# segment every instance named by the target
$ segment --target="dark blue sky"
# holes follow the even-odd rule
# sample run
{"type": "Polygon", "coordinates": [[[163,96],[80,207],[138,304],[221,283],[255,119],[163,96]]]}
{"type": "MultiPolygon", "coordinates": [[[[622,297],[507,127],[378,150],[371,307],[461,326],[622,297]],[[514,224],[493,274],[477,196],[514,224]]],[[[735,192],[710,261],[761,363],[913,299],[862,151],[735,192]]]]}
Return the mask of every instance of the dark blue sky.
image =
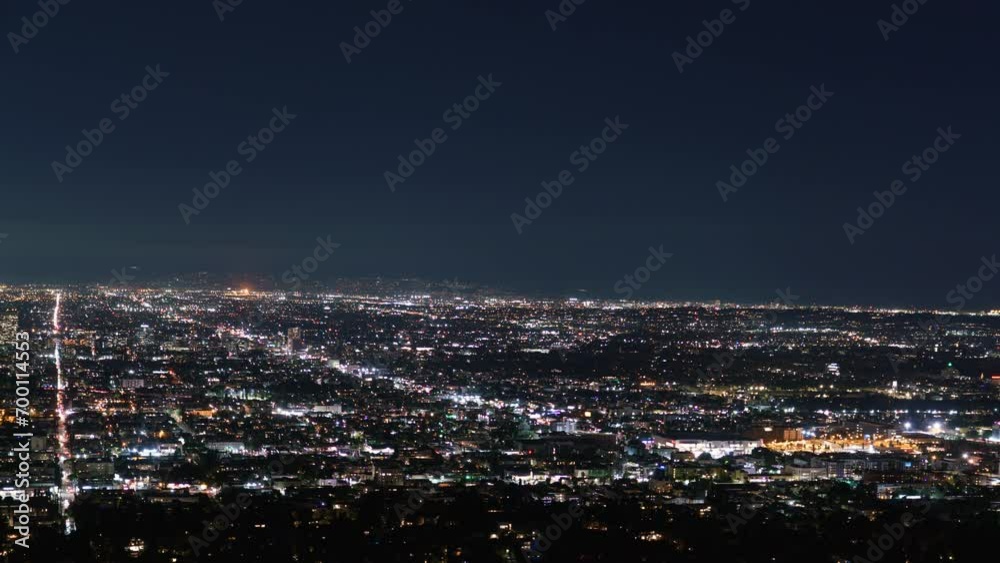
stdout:
{"type": "MultiPolygon", "coordinates": [[[[220,22],[210,2],[91,3],[73,0],[14,53],[9,40],[0,50],[4,79],[0,224],[0,280],[109,279],[111,270],[138,264],[146,273],[202,270],[280,273],[312,252],[316,237],[329,235],[342,245],[317,273],[322,276],[412,275],[553,291],[584,289],[614,296],[613,285],[645,262],[652,245],[674,255],[634,296],[641,298],[771,299],[775,288],[790,286],[807,301],[944,305],[947,292],[977,272],[980,256],[996,254],[997,167],[997,7],[982,2],[929,0],[886,42],[875,22],[891,17],[892,1],[771,3],[741,0],[638,2],[586,1],[553,32],[544,14],[560,2],[402,0],[403,9],[348,65],[339,46],[389,2],[285,2],[246,0],[220,22]],[[823,84],[836,94],[724,204],[715,185],[775,132],[775,122],[807,101],[811,87],[823,84]],[[898,178],[905,161],[932,145],[941,126],[963,135],[853,246],[842,228],[898,178]],[[519,235],[510,218],[564,169],[572,169],[576,181],[519,235]],[[177,208],[232,159],[244,170],[187,226],[177,208]],[[393,193],[382,175],[440,126],[449,138],[393,193]],[[681,74],[670,56],[727,8],[736,18],[681,74]],[[60,183],[51,165],[107,117],[116,128],[60,183]],[[602,132],[605,118],[619,116],[630,128],[580,174],[570,154],[602,132]],[[249,164],[236,148],[284,106],[298,116],[249,164]],[[454,131],[443,112],[476,91],[479,76],[491,75],[503,85],[454,131]],[[111,102],[141,83],[148,65],[170,74],[122,121],[111,102]]],[[[5,1],[2,31],[21,33],[21,18],[39,11],[36,1],[5,1]]],[[[1000,294],[989,282],[968,308],[996,306],[1000,294]]]]}

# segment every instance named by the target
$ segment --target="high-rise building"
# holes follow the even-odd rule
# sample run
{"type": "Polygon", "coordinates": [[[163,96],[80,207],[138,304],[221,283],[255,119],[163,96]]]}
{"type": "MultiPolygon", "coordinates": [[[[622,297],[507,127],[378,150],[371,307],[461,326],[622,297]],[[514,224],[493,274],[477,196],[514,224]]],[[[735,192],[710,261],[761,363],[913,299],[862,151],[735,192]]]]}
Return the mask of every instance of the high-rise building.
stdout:
{"type": "Polygon", "coordinates": [[[18,317],[15,313],[9,312],[0,312],[0,344],[11,344],[15,342],[18,323],[18,317]]]}
{"type": "Polygon", "coordinates": [[[287,344],[290,352],[295,352],[303,349],[303,345],[301,331],[301,327],[290,327],[287,332],[287,344]]]}

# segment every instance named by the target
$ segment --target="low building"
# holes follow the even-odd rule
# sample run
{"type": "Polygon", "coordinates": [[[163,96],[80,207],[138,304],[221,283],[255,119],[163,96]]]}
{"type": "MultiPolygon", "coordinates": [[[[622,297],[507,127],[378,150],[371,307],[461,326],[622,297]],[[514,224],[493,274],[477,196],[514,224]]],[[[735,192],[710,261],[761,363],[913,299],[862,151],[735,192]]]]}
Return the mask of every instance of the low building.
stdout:
{"type": "Polygon", "coordinates": [[[763,447],[763,440],[746,438],[735,435],[716,433],[699,433],[678,433],[653,437],[656,447],[661,448],[668,447],[684,452],[691,452],[696,458],[706,453],[715,459],[729,456],[750,455],[754,449],[763,447]]]}

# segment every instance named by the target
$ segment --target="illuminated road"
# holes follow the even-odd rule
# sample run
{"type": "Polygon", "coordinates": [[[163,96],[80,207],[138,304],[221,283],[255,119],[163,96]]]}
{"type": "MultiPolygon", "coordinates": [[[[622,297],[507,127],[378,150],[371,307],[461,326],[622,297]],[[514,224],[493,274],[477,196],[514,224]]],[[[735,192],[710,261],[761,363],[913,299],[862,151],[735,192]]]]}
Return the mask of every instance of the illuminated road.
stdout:
{"type": "Polygon", "coordinates": [[[61,306],[61,294],[57,293],[55,307],[52,321],[55,344],[54,354],[57,377],[56,410],[58,416],[57,433],[59,466],[61,478],[58,494],[60,501],[60,513],[65,522],[65,528],[67,535],[76,528],[68,510],[75,497],[75,487],[70,477],[72,469],[71,452],[69,445],[69,435],[67,424],[66,390],[68,385],[64,377],[61,362],[61,345],[59,317],[61,306]]]}

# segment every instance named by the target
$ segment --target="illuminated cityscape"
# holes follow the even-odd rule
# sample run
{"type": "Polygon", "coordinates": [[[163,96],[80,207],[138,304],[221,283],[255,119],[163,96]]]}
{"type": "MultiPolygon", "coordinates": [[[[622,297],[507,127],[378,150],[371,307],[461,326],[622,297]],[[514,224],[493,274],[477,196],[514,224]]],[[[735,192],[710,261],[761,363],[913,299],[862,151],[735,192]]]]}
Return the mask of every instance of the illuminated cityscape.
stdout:
{"type": "MultiPolygon", "coordinates": [[[[33,537],[64,557],[79,549],[94,561],[272,560],[283,553],[304,561],[329,561],[345,541],[377,557],[406,550],[422,561],[518,561],[542,555],[540,545],[553,557],[623,552],[663,561],[709,560],[735,545],[798,537],[782,549],[802,556],[818,541],[844,562],[866,550],[864,528],[922,501],[931,503],[931,524],[970,534],[997,520],[1000,500],[1000,387],[990,367],[997,365],[1000,319],[988,313],[960,315],[936,332],[921,328],[939,312],[808,305],[640,302],[528,298],[429,283],[424,291],[305,293],[229,288],[4,287],[0,292],[5,314],[33,335],[36,374],[31,508],[37,513],[33,537]],[[545,537],[546,519],[580,507],[564,542],[545,537]],[[204,528],[240,495],[247,501],[224,530],[204,528]]],[[[978,547],[931,539],[905,548],[957,559],[978,547]]],[[[9,499],[16,468],[12,458],[0,472],[9,499]]],[[[3,424],[13,426],[13,406],[4,405],[3,424]]],[[[4,505],[7,527],[15,505],[4,505]]]]}
{"type": "Polygon", "coordinates": [[[688,1],[684,2],[398,0],[131,2],[11,0],[4,13],[0,255],[0,563],[977,563],[994,560],[1000,529],[1000,260],[996,245],[998,90],[999,2],[926,0],[843,2],[688,1]]]}

